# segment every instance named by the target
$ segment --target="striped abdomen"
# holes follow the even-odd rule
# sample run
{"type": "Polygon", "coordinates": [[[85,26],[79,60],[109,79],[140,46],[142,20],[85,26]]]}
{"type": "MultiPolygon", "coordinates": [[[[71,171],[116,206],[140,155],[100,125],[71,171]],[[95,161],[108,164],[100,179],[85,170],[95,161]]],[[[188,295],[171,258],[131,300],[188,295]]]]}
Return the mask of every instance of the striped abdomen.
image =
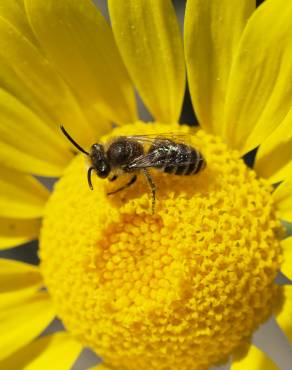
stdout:
{"type": "Polygon", "coordinates": [[[148,153],[152,153],[153,157],[153,167],[165,172],[177,175],[191,175],[197,173],[205,167],[206,163],[201,153],[194,148],[188,145],[180,143],[176,143],[170,140],[159,140],[159,138],[151,148],[150,148],[148,153]]]}

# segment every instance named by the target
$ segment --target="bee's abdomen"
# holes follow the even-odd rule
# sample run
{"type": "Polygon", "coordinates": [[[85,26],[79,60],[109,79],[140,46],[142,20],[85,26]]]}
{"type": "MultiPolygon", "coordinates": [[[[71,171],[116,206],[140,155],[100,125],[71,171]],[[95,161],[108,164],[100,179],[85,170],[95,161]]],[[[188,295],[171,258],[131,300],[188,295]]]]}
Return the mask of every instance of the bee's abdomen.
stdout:
{"type": "Polygon", "coordinates": [[[205,162],[200,152],[189,146],[182,144],[177,144],[178,146],[176,155],[173,155],[172,161],[170,165],[166,166],[162,169],[164,172],[173,174],[178,175],[190,175],[198,173],[205,166],[205,162]]]}
{"type": "Polygon", "coordinates": [[[180,144],[173,142],[168,142],[165,146],[160,144],[154,149],[156,153],[156,168],[164,172],[176,175],[191,175],[197,173],[205,167],[205,161],[201,153],[192,147],[188,145],[184,144],[180,144]]]}

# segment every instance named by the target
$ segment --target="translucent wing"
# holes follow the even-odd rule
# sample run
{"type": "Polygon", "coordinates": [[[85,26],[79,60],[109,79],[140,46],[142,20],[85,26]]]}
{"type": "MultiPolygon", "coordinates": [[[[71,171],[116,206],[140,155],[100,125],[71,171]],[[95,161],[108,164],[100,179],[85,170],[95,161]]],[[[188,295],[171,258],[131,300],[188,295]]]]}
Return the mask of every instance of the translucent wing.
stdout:
{"type": "Polygon", "coordinates": [[[128,168],[131,169],[139,169],[153,167],[158,167],[158,165],[162,165],[160,166],[166,165],[161,161],[157,162],[156,152],[154,151],[150,153],[148,153],[137,158],[130,163],[129,162],[128,168]]]}
{"type": "Polygon", "coordinates": [[[184,143],[187,145],[191,145],[191,136],[192,135],[178,132],[169,132],[167,133],[160,133],[144,135],[138,135],[120,136],[112,137],[108,142],[104,143],[105,147],[108,148],[110,144],[116,141],[121,138],[124,138],[128,140],[132,140],[136,141],[140,143],[147,148],[148,147],[155,143],[158,139],[161,141],[170,141],[168,140],[178,143],[184,143]]]}
{"type": "MultiPolygon", "coordinates": [[[[169,138],[161,138],[156,136],[154,143],[154,148],[149,152],[134,159],[127,167],[132,170],[136,169],[140,169],[150,167],[158,168],[169,167],[185,166],[189,165],[195,161],[199,160],[203,160],[201,155],[195,148],[188,145],[183,142],[183,144],[190,147],[189,151],[182,151],[178,150],[176,144],[182,144],[177,141],[171,140],[171,142],[169,138]],[[189,154],[191,149],[193,154],[195,152],[195,157],[189,154]]],[[[144,141],[144,135],[143,138],[144,141]]]]}
{"type": "Polygon", "coordinates": [[[157,140],[164,141],[162,140],[169,141],[173,141],[177,143],[184,143],[188,145],[190,145],[191,141],[191,136],[192,135],[183,133],[177,132],[169,132],[165,133],[160,133],[144,135],[131,135],[126,137],[129,139],[135,140],[143,144],[152,144],[157,140]]]}

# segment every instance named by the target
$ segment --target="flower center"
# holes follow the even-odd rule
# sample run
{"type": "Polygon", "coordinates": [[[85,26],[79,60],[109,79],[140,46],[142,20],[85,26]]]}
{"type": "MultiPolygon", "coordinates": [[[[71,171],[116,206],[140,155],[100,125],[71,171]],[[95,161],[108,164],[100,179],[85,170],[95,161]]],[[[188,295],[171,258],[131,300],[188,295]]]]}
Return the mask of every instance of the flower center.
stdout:
{"type": "MultiPolygon", "coordinates": [[[[280,225],[276,218],[269,185],[244,164],[237,152],[229,151],[219,138],[208,135],[201,130],[194,132],[188,127],[170,126],[169,131],[192,133],[192,145],[202,153],[206,160],[207,167],[195,175],[187,176],[172,175],[153,170],[151,174],[157,189],[156,213],[151,212],[151,192],[144,176],[138,174],[138,181],[130,187],[112,196],[106,196],[107,192],[128,181],[123,177],[112,183],[93,175],[93,192],[88,188],[84,156],[77,156],[56,186],[47,206],[41,237],[41,268],[49,291],[55,302],[59,316],[69,331],[97,353],[115,369],[204,369],[224,359],[238,347],[248,341],[252,333],[270,314],[276,288],[274,281],[281,259],[280,245],[277,237],[280,225]]],[[[166,126],[157,123],[152,125],[139,122],[113,130],[112,135],[148,134],[166,132],[166,126]]]]}

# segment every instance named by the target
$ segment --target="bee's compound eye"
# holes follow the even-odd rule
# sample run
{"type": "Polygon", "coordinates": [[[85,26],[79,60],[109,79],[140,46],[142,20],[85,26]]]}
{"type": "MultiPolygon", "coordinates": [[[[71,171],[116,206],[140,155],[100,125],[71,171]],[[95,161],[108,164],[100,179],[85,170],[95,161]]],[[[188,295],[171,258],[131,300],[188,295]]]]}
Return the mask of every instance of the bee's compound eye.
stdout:
{"type": "Polygon", "coordinates": [[[90,154],[89,156],[92,164],[92,166],[96,171],[97,175],[101,178],[106,178],[109,174],[111,169],[106,156],[103,145],[97,143],[92,145],[91,149],[90,154]]]}

